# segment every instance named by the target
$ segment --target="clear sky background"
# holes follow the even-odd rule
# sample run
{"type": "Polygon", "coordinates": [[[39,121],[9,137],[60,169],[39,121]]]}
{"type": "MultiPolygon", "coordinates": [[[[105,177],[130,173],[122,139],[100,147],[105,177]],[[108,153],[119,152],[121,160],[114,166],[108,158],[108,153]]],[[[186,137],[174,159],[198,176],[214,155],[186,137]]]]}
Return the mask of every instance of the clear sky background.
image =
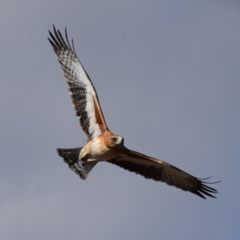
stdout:
{"type": "Polygon", "coordinates": [[[7,240],[72,240],[87,239],[91,240],[154,239],[215,240],[240,239],[240,192],[239,188],[240,148],[240,1],[148,1],[96,1],[60,1],[52,0],[30,1],[2,0],[0,11],[0,31],[1,35],[0,54],[0,162],[0,239],[7,240]],[[107,163],[98,164],[90,174],[87,180],[83,181],[69,169],[56,152],[57,147],[77,147],[85,144],[85,137],[74,114],[66,84],[47,38],[53,23],[62,31],[67,25],[70,38],[74,38],[76,51],[96,87],[108,126],[115,133],[124,136],[126,147],[166,161],[197,177],[213,176],[212,181],[223,180],[215,186],[219,190],[218,199],[204,199],[159,182],[151,181],[107,163]]]}

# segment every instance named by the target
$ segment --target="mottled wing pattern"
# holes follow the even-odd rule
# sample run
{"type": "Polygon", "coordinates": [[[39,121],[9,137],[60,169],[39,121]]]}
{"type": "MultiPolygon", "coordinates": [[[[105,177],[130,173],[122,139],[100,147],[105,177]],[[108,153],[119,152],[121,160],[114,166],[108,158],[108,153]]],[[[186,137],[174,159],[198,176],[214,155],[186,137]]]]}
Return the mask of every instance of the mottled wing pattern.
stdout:
{"type": "Polygon", "coordinates": [[[65,30],[65,40],[62,36],[61,32],[53,26],[54,34],[49,31],[50,37],[48,39],[52,46],[57,56],[57,59],[60,64],[63,74],[66,80],[72,101],[76,116],[80,116],[80,123],[83,130],[87,136],[89,140],[100,135],[103,131],[107,130],[107,126],[98,100],[97,94],[91,81],[87,73],[77,57],[72,40],[72,47],[69,42],[66,29],[65,30]]]}
{"type": "Polygon", "coordinates": [[[183,190],[188,191],[201,197],[204,198],[206,197],[204,195],[215,198],[212,194],[217,193],[217,190],[206,185],[204,185],[209,183],[202,181],[207,179],[199,179],[171,165],[166,162],[156,159],[150,157],[134,151],[129,150],[126,154],[111,160],[107,162],[109,162],[127,170],[143,176],[148,179],[152,179],[156,181],[161,181],[166,183],[171,186],[174,186],[183,190]]]}

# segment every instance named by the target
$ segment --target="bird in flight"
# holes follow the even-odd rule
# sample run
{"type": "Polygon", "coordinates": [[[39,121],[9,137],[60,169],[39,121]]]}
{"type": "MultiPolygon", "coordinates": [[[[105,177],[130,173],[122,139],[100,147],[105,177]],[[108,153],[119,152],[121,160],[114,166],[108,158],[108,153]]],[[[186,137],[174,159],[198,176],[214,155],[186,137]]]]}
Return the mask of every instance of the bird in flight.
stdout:
{"type": "Polygon", "coordinates": [[[197,195],[202,198],[211,197],[216,198],[213,194],[217,193],[217,190],[208,186],[209,182],[205,181],[209,178],[201,179],[197,178],[175,167],[168,163],[158,159],[150,157],[129,149],[124,146],[124,138],[111,132],[108,128],[98,99],[97,93],[93,85],[89,76],[77,56],[74,46],[73,39],[71,45],[69,41],[66,28],[65,29],[65,39],[59,30],[56,30],[53,24],[53,32],[49,31],[50,36],[48,39],[56,55],[67,84],[69,90],[76,116],[80,117],[80,124],[87,137],[87,142],[85,146],[76,148],[66,149],[57,149],[58,153],[75,173],[80,176],[81,179],[85,180],[92,169],[98,162],[105,161],[118,166],[124,169],[142,176],[148,179],[152,179],[156,181],[160,181],[197,195]]]}

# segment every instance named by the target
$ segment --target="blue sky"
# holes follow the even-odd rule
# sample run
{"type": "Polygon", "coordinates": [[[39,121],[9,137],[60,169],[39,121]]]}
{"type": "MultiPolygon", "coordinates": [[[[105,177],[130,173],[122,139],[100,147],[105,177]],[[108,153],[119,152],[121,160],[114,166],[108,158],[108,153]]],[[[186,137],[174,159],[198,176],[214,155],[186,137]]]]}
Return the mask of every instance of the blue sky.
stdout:
{"type": "Polygon", "coordinates": [[[239,189],[240,127],[240,93],[240,5],[238,1],[93,1],[26,1],[3,1],[0,11],[0,29],[1,33],[0,58],[1,71],[0,106],[1,123],[0,128],[1,159],[0,178],[0,238],[5,240],[20,239],[30,240],[97,239],[184,239],[188,240],[213,239],[222,240],[239,238],[240,193],[239,189]],[[69,37],[73,37],[78,55],[95,85],[108,126],[113,132],[124,136],[126,147],[163,160],[197,177],[212,177],[212,181],[223,180],[214,187],[219,190],[218,199],[204,199],[162,183],[151,181],[107,163],[98,164],[84,182],[68,169],[56,152],[57,147],[77,147],[85,144],[85,137],[74,114],[66,84],[47,38],[53,23],[62,31],[67,25],[69,37]]]}

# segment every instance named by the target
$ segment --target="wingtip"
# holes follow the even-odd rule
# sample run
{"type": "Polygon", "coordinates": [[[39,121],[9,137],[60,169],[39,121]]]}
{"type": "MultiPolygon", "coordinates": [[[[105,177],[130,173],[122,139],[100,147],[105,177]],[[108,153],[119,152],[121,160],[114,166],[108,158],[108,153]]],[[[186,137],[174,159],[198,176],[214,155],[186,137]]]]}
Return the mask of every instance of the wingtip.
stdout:
{"type": "Polygon", "coordinates": [[[48,32],[50,36],[48,39],[52,46],[53,46],[55,53],[57,49],[63,48],[67,48],[67,49],[72,51],[76,56],[77,58],[77,56],[74,45],[73,40],[72,38],[72,46],[70,43],[68,37],[67,28],[65,25],[65,40],[60,30],[57,29],[53,23],[53,29],[52,31],[48,29],[48,32]]]}
{"type": "Polygon", "coordinates": [[[55,25],[53,23],[53,30],[56,31],[55,25]]]}
{"type": "Polygon", "coordinates": [[[220,182],[222,181],[211,182],[203,181],[201,180],[206,180],[212,178],[210,177],[206,178],[198,178],[198,179],[200,182],[200,186],[196,193],[195,194],[205,199],[206,199],[206,196],[217,199],[217,197],[212,194],[218,194],[219,192],[214,188],[207,186],[207,184],[215,184],[220,182]]]}

